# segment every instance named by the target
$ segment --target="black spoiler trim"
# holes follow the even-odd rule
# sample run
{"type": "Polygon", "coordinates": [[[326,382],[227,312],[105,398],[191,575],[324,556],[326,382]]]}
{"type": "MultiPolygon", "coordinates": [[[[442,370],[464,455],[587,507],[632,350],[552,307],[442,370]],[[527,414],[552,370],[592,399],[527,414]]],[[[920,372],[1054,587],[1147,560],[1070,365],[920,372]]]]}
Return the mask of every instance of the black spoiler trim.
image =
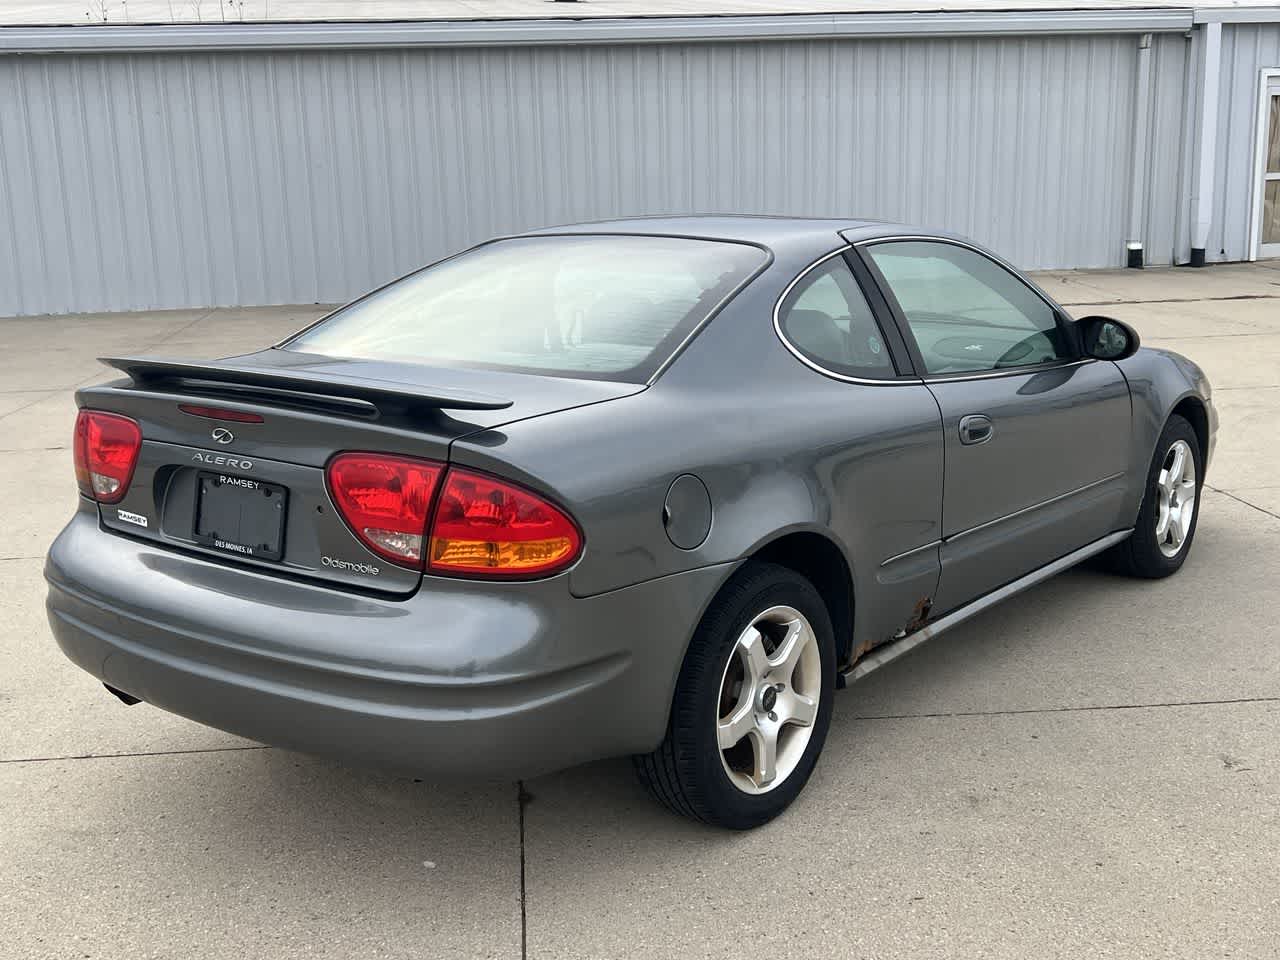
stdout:
{"type": "Polygon", "coordinates": [[[514,404],[512,400],[470,391],[394,381],[298,372],[273,367],[214,360],[198,362],[142,357],[103,358],[99,361],[123,372],[140,386],[166,381],[197,381],[206,383],[261,387],[266,389],[320,393],[335,397],[373,402],[388,401],[398,406],[409,405],[443,409],[486,410],[506,409],[514,404]]]}

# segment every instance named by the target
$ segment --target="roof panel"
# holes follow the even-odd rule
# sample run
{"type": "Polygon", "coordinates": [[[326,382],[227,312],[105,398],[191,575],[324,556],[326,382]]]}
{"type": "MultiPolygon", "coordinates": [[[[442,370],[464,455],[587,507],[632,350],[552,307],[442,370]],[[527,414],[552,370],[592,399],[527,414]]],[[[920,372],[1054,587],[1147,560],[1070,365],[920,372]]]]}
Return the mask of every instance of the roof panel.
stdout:
{"type": "Polygon", "coordinates": [[[787,239],[828,239],[833,245],[839,243],[844,230],[899,229],[899,225],[855,218],[818,218],[731,214],[704,214],[699,215],[638,217],[592,221],[554,226],[532,231],[525,235],[550,235],[588,233],[613,233],[682,236],[705,239],[718,239],[754,242],[769,245],[787,239]]]}

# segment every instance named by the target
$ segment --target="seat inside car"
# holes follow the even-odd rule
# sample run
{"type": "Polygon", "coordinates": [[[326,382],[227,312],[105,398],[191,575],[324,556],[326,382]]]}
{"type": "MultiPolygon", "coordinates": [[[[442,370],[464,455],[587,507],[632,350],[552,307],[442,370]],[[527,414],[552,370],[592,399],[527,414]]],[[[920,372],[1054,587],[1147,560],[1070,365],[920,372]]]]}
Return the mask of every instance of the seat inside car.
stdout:
{"type": "Polygon", "coordinates": [[[787,333],[797,348],[812,356],[830,362],[849,363],[847,335],[839,326],[834,318],[822,311],[810,309],[793,309],[787,319],[787,333]]]}

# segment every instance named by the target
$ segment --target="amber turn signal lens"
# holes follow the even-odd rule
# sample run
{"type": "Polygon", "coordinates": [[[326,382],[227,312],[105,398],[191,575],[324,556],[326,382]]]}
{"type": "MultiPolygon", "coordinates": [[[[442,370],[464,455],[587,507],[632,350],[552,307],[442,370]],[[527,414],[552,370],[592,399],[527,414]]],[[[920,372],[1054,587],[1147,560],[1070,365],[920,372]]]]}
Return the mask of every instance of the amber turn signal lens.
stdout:
{"type": "Polygon", "coordinates": [[[449,470],[437,506],[431,532],[428,566],[432,572],[501,577],[529,577],[549,575],[565,568],[575,561],[581,549],[581,534],[567,514],[543,498],[519,486],[479,473],[455,467],[449,470]]]}

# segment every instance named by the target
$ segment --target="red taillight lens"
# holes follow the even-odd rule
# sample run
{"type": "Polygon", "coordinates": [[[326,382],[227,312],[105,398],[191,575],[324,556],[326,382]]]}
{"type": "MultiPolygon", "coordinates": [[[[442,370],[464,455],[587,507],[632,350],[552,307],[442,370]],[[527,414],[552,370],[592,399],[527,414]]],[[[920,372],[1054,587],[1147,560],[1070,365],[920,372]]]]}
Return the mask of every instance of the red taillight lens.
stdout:
{"type": "Polygon", "coordinates": [[[334,457],[327,467],[328,492],[343,518],[362,543],[380,557],[403,566],[420,569],[423,565],[424,539],[434,503],[434,518],[430,531],[427,566],[434,573],[514,578],[544,576],[568,567],[581,552],[582,538],[575,524],[561,509],[529,490],[490,476],[454,467],[440,481],[446,465],[438,462],[371,453],[344,453],[334,457]]]}
{"type": "Polygon", "coordinates": [[[581,548],[581,535],[572,520],[557,507],[532,492],[492,477],[455,467],[448,472],[432,524],[428,565],[431,572],[511,577],[543,576],[567,567],[577,558],[581,548]]]}
{"type": "Polygon", "coordinates": [[[421,568],[427,520],[436,487],[444,466],[436,462],[369,453],[344,453],[333,458],[326,469],[330,496],[343,518],[360,540],[376,554],[391,562],[413,568],[421,568]]]}
{"type": "Polygon", "coordinates": [[[77,416],[74,437],[74,457],[77,482],[82,492],[102,503],[118,503],[127,492],[136,464],[142,440],[141,430],[135,421],[119,415],[82,409],[77,416]]]}

